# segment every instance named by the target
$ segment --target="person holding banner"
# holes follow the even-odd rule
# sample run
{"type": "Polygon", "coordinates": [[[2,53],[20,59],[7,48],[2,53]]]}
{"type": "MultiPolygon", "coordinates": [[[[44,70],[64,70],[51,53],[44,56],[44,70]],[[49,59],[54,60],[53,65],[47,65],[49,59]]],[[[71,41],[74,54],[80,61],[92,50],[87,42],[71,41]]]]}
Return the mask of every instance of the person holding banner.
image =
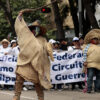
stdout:
{"type": "Polygon", "coordinates": [[[46,89],[50,89],[52,86],[50,80],[50,61],[48,57],[49,55],[52,61],[54,60],[52,51],[52,47],[50,43],[48,43],[45,37],[44,37],[46,33],[46,29],[42,26],[40,24],[38,21],[33,22],[30,26],[27,26],[27,25],[24,20],[22,16],[23,13],[28,11],[23,10],[25,11],[21,11],[16,19],[15,24],[15,29],[17,34],[19,47],[20,47],[20,50],[17,63],[16,75],[15,90],[15,95],[13,99],[14,100],[20,100],[21,90],[22,92],[23,83],[25,80],[34,83],[36,91],[38,98],[38,100],[44,100],[44,96],[43,87],[46,89]]]}
{"type": "Polygon", "coordinates": [[[93,29],[87,33],[85,37],[84,42],[85,43],[83,47],[83,51],[84,63],[83,62],[84,67],[84,71],[87,71],[87,78],[88,76],[87,81],[87,93],[91,93],[92,89],[93,77],[96,76],[96,79],[94,83],[95,87],[94,85],[94,91],[96,92],[100,92],[100,48],[99,44],[100,38],[100,29],[93,29]]]}
{"type": "Polygon", "coordinates": [[[17,45],[17,40],[12,40],[11,43],[12,51],[12,55],[17,56],[18,56],[20,50],[18,44],[17,45]]]}
{"type": "Polygon", "coordinates": [[[9,51],[11,48],[9,46],[10,42],[6,39],[3,39],[1,42],[2,45],[0,47],[0,53],[5,54],[5,52],[9,51]]]}
{"type": "MultiPolygon", "coordinates": [[[[69,46],[68,49],[68,51],[77,50],[82,50],[82,48],[80,44],[79,39],[78,37],[74,37],[72,41],[73,45],[74,46],[69,46]]],[[[82,87],[83,83],[81,82],[75,82],[71,83],[72,85],[72,90],[74,90],[76,85],[77,84],[79,88],[79,89],[83,89],[83,85],[82,87]]]]}
{"type": "MultiPolygon", "coordinates": [[[[6,39],[3,39],[1,42],[2,45],[0,47],[0,54],[6,55],[4,54],[10,50],[12,49],[9,47],[10,42],[6,39]]],[[[11,87],[8,85],[3,85],[5,86],[1,89],[9,89],[11,87]]]]}
{"type": "Polygon", "coordinates": [[[11,47],[12,48],[8,50],[10,51],[8,51],[4,54],[6,55],[10,54],[14,56],[18,56],[19,52],[19,47],[17,43],[17,40],[12,40],[10,45],[11,47]]]}
{"type": "Polygon", "coordinates": [[[68,49],[68,51],[79,49],[81,50],[82,49],[80,44],[79,39],[78,37],[74,37],[72,41],[73,46],[69,46],[68,49]]]}

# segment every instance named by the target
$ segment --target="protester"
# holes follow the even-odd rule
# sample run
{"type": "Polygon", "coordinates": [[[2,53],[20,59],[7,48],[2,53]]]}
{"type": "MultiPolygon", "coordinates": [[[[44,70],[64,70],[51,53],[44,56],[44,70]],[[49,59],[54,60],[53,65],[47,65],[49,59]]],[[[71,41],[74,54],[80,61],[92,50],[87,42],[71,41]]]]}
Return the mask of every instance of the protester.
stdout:
{"type": "Polygon", "coordinates": [[[1,41],[0,52],[2,54],[4,54],[11,49],[9,46],[10,42],[6,39],[4,39],[1,41]]]}
{"type": "MultiPolygon", "coordinates": [[[[4,54],[12,49],[9,47],[10,42],[6,39],[4,39],[1,41],[0,54],[6,55],[4,54]]],[[[10,85],[5,85],[1,87],[3,88],[1,89],[10,89],[10,85]]]]}
{"type": "MultiPolygon", "coordinates": [[[[77,50],[81,50],[82,49],[81,46],[79,42],[79,38],[78,37],[74,37],[72,41],[73,42],[73,46],[69,46],[68,49],[68,51],[77,50]]],[[[76,89],[75,88],[76,83],[77,84],[79,88],[79,89],[83,89],[82,82],[75,82],[70,84],[72,84],[72,90],[76,89]]]]}
{"type": "MultiPolygon", "coordinates": [[[[17,57],[19,53],[19,50],[17,45],[17,41],[16,40],[12,40],[10,46],[11,47],[7,52],[6,50],[5,55],[9,55],[9,54],[17,57]]],[[[14,90],[14,86],[13,85],[9,85],[9,90],[14,90]]]]}
{"type": "Polygon", "coordinates": [[[82,47],[84,43],[84,37],[82,35],[79,39],[79,42],[81,46],[82,47]]]}
{"type": "Polygon", "coordinates": [[[73,46],[69,46],[68,49],[68,51],[79,49],[81,50],[81,47],[79,42],[79,38],[78,37],[74,37],[72,41],[73,46]]]}
{"type": "Polygon", "coordinates": [[[17,40],[12,40],[11,43],[12,51],[12,55],[17,56],[18,56],[20,49],[17,43],[17,40]]]}
{"type": "Polygon", "coordinates": [[[60,52],[60,42],[59,41],[55,41],[57,42],[53,43],[53,50],[59,52],[60,52]]]}
{"type": "Polygon", "coordinates": [[[10,54],[17,57],[19,53],[19,47],[16,40],[12,40],[10,45],[11,49],[9,49],[9,51],[5,53],[5,55],[10,54]]]}
{"type": "MultiPolygon", "coordinates": [[[[53,50],[53,52],[60,52],[60,42],[52,39],[51,39],[48,41],[52,44],[53,50]]],[[[57,84],[52,84],[53,88],[52,86],[51,90],[60,89],[59,85],[57,84]]]]}
{"type": "Polygon", "coordinates": [[[61,40],[60,43],[60,49],[66,51],[67,49],[67,41],[65,40],[61,40]]]}
{"type": "MultiPolygon", "coordinates": [[[[57,41],[55,46],[58,50],[59,52],[63,51],[67,51],[67,41],[65,39],[61,39],[59,44],[60,45],[56,46],[57,45],[57,41]],[[57,48],[57,47],[58,47],[59,48],[57,48]]],[[[63,85],[65,84],[61,83],[59,84],[57,84],[57,90],[62,91],[63,89],[63,85]]]]}
{"type": "Polygon", "coordinates": [[[38,21],[35,21],[28,29],[28,27],[25,22],[23,18],[22,17],[22,12],[23,14],[22,10],[21,12],[17,18],[15,24],[15,28],[18,38],[18,43],[20,48],[20,52],[18,57],[16,73],[15,93],[13,100],[20,100],[20,97],[23,84],[24,80],[27,80],[33,83],[34,83],[36,91],[38,98],[38,100],[44,100],[44,94],[42,86],[47,89],[50,89],[52,86],[50,82],[50,62],[48,57],[49,55],[52,61],[54,60],[52,53],[52,48],[51,44],[47,42],[46,38],[44,36],[46,32],[46,30],[43,26],[42,27],[38,21]],[[31,30],[30,28],[31,26],[31,30]]]}
{"type": "Polygon", "coordinates": [[[93,30],[89,31],[85,37],[84,41],[85,45],[83,47],[84,64],[83,64],[85,69],[88,69],[83,71],[87,71],[87,77],[88,75],[87,84],[87,93],[91,93],[92,89],[93,81],[93,77],[96,76],[96,79],[94,85],[94,91],[96,92],[100,92],[100,48],[99,44],[100,38],[100,29],[91,29],[93,30]]]}

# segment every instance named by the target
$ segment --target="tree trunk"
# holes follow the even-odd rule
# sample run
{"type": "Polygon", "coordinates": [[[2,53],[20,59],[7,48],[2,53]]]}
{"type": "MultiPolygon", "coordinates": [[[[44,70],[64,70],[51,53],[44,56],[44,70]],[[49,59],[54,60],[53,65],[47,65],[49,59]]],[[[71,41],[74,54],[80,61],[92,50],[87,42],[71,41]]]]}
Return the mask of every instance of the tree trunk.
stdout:
{"type": "Polygon", "coordinates": [[[75,34],[78,38],[79,36],[79,25],[77,13],[77,9],[74,5],[74,1],[73,0],[69,0],[70,8],[73,21],[74,24],[75,34]]]}
{"type": "Polygon", "coordinates": [[[82,3],[82,8],[83,6],[82,11],[82,18],[83,30],[83,37],[85,37],[85,36],[90,29],[90,23],[86,13],[84,13],[84,9],[83,0],[82,3]],[[84,16],[85,16],[85,17],[84,18],[84,16]]]}
{"type": "Polygon", "coordinates": [[[92,27],[93,28],[99,28],[98,24],[97,23],[96,19],[94,15],[93,10],[91,6],[91,0],[83,0],[83,3],[86,10],[87,16],[89,20],[90,24],[92,27]]]}
{"type": "Polygon", "coordinates": [[[16,36],[14,26],[14,19],[12,17],[12,13],[10,9],[10,7],[9,0],[6,0],[6,6],[5,3],[0,0],[0,5],[3,9],[5,13],[5,15],[7,18],[9,24],[10,24],[12,31],[14,35],[15,36],[16,36]]]}
{"type": "MultiPolygon", "coordinates": [[[[65,39],[65,34],[63,28],[63,23],[60,15],[59,8],[57,2],[53,3],[52,4],[52,5],[54,13],[56,26],[57,28],[57,33],[58,31],[57,35],[57,39],[62,40],[60,39],[65,39]]],[[[54,0],[51,0],[52,3],[54,0]]]]}

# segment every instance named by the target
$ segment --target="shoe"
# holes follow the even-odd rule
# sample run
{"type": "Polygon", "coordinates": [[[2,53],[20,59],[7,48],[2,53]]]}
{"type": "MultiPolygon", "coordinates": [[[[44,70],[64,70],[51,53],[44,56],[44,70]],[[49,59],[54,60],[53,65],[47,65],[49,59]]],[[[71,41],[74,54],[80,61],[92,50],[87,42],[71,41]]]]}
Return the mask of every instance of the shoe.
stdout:
{"type": "Polygon", "coordinates": [[[94,90],[95,92],[100,93],[100,90],[94,90]]]}
{"type": "Polygon", "coordinates": [[[87,90],[87,93],[91,93],[91,91],[87,90]]]}
{"type": "Polygon", "coordinates": [[[58,89],[58,91],[62,91],[64,89],[58,89]]]}
{"type": "Polygon", "coordinates": [[[15,89],[12,87],[9,88],[10,92],[11,91],[15,89]]]}
{"type": "Polygon", "coordinates": [[[83,89],[83,87],[81,86],[79,86],[79,89],[83,89]]]}
{"type": "Polygon", "coordinates": [[[23,90],[25,91],[29,90],[25,87],[23,87],[23,90]]]}
{"type": "Polygon", "coordinates": [[[72,90],[74,90],[75,89],[75,85],[72,85],[72,90]]]}

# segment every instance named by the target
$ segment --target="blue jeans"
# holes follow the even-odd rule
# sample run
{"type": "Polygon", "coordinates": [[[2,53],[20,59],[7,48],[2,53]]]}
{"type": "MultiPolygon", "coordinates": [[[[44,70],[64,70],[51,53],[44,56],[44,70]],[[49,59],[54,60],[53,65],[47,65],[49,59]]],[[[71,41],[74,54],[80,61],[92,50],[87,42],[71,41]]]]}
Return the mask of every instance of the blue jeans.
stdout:
{"type": "Polygon", "coordinates": [[[96,91],[100,90],[100,70],[99,70],[95,68],[88,68],[87,71],[88,80],[87,81],[87,85],[88,91],[92,91],[93,77],[94,76],[96,76],[96,81],[95,79],[94,86],[95,86],[94,89],[96,91]]]}

